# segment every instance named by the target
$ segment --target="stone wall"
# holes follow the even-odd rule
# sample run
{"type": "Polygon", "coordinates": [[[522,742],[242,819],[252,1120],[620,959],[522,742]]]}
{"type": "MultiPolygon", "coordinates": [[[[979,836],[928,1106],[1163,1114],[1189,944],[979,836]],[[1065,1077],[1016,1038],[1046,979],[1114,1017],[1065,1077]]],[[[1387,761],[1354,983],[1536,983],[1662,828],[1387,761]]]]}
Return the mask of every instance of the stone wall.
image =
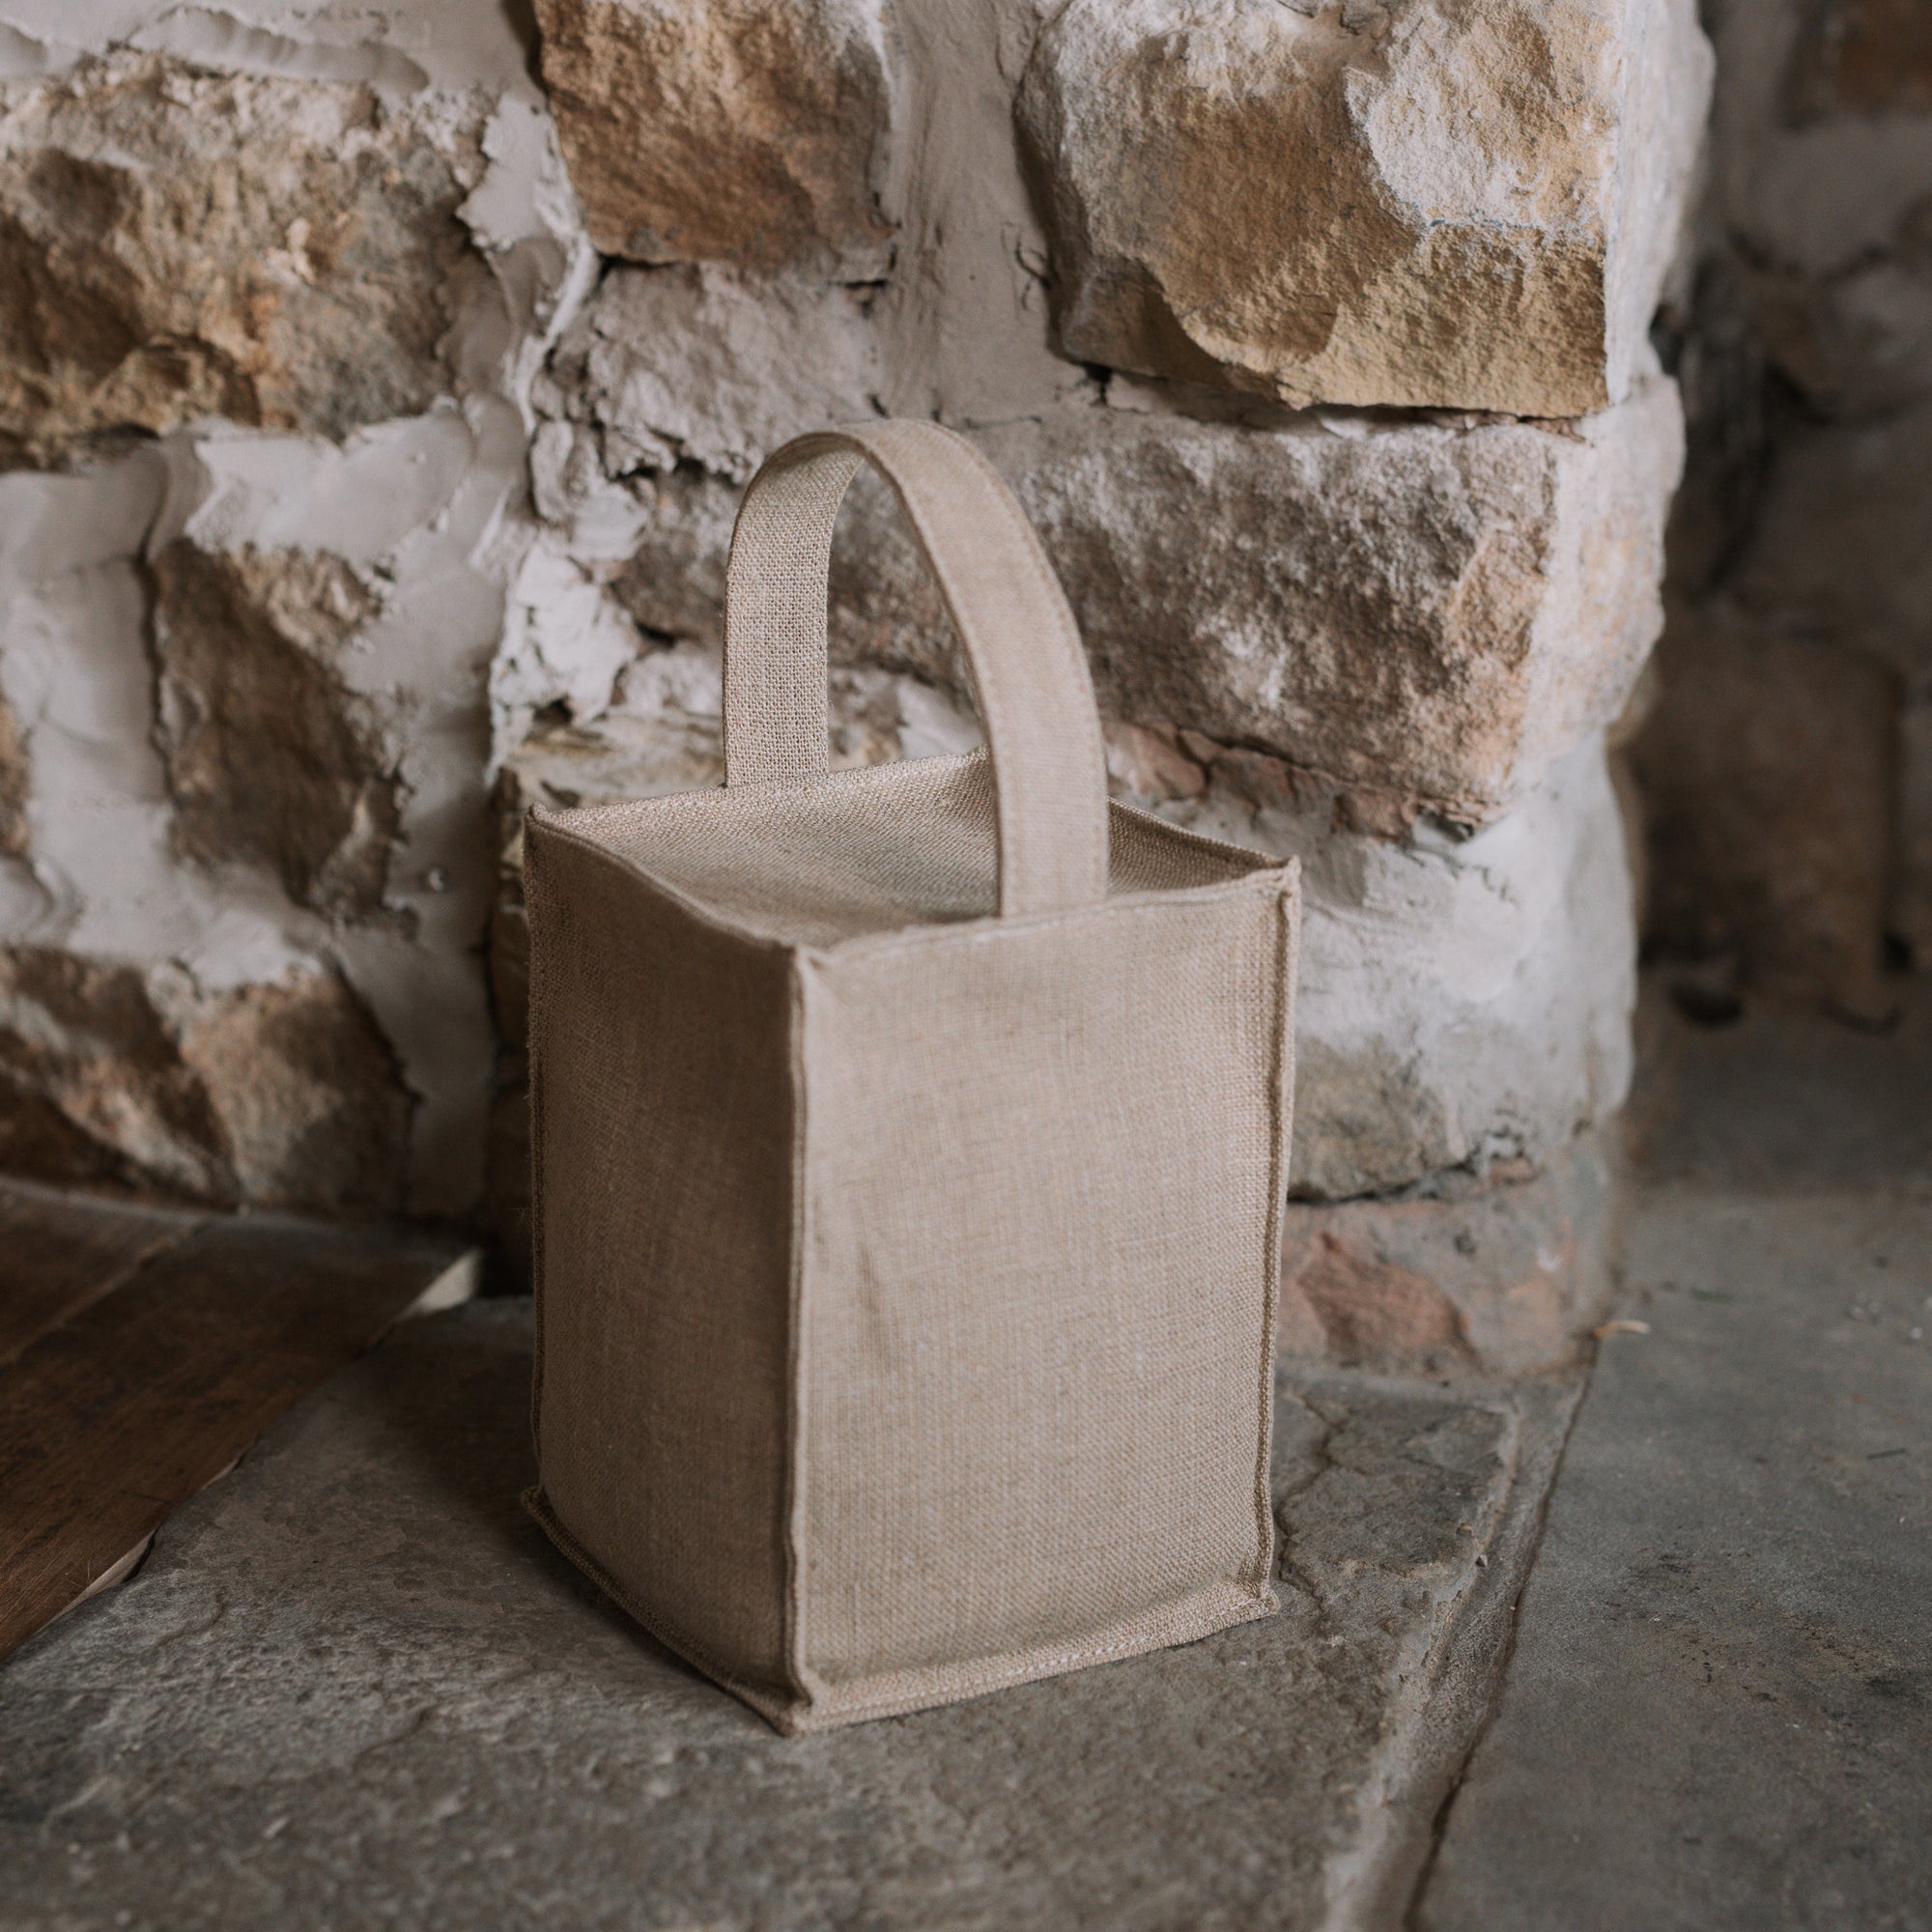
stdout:
{"type": "Polygon", "coordinates": [[[1661,653],[1661,698],[1634,753],[1649,806],[1654,884],[1649,924],[1660,949],[1702,965],[1686,985],[1716,1015],[1752,993],[1817,1003],[1857,1024],[1885,1025],[1898,1003],[1885,967],[1932,962],[1932,13],[1916,0],[1717,0],[1708,9],[1719,60],[1711,156],[1691,283],[1665,317],[1690,418],[1690,465],[1670,541],[1670,623],[1661,653]]]}
{"type": "MultiPolygon", "coordinates": [[[[523,1208],[521,809],[716,782],[722,569],[738,494],[765,453],[804,427],[876,413],[933,414],[972,435],[1027,504],[1068,588],[1097,674],[1116,792],[1152,810],[1304,860],[1309,887],[1290,1274],[1302,1345],[1363,1358],[1521,1359],[1560,1352],[1594,1293],[1603,1127],[1623,1097],[1635,960],[1627,849],[1605,750],[1660,629],[1664,517],[1683,456],[1678,388],[1650,349],[1649,320],[1676,275],[1711,65],[1688,0],[538,0],[528,44],[490,10],[185,9],[120,0],[111,43],[79,47],[52,0],[13,0],[0,64],[0,1068],[10,1165],[226,1199],[490,1217],[514,1254],[523,1208]],[[1508,1344],[1493,1316],[1509,1295],[1537,1313],[1508,1344]]],[[[978,738],[952,641],[881,491],[856,491],[833,582],[835,756],[848,764],[961,747],[978,738]]]]}

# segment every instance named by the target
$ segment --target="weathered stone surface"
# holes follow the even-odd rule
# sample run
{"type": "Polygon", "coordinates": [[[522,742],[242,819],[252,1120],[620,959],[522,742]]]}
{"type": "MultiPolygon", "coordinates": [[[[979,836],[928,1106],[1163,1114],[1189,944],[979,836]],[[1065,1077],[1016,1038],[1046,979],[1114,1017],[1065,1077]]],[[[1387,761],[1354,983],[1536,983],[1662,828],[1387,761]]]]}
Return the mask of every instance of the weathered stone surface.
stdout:
{"type": "Polygon", "coordinates": [[[771,450],[805,430],[872,415],[876,376],[864,322],[865,294],[790,275],[755,276],[705,264],[611,271],[554,349],[539,402],[574,427],[571,442],[549,431],[533,459],[552,502],[568,490],[577,436],[588,436],[600,475],[611,481],[686,463],[745,483],[771,450]]]}
{"type": "Polygon", "coordinates": [[[1290,1204],[1283,1225],[1281,1347],[1293,1361],[1324,1360],[1384,1372],[1441,1376],[1475,1369],[1501,1374],[1534,1373],[1576,1360],[1610,1297],[1615,1179],[1612,1145],[1602,1135],[1586,1134],[1551,1157],[1543,1173],[1522,1179],[1501,1168],[1482,1181],[1439,1187],[1428,1197],[1363,1201],[1331,1206],[1290,1204]]]}
{"type": "Polygon", "coordinates": [[[1645,796],[1651,865],[1649,926],[1652,939],[1682,957],[1731,961],[1746,989],[1821,1003],[1849,1018],[1876,1022],[1893,1004],[1882,977],[1882,939],[1892,869],[1897,687],[1884,666],[1833,645],[1752,628],[1709,611],[1674,622],[1659,657],[1663,696],[1631,753],[1645,796]]]}
{"type": "Polygon", "coordinates": [[[1487,409],[1532,416],[1576,416],[1622,396],[1642,362],[1643,339],[1671,258],[1708,99],[1710,57],[1687,0],[1541,4],[1291,5],[1269,0],[1071,0],[1042,33],[1022,91],[1020,114],[1049,214],[1063,346],[1081,360],[1273,393],[1285,401],[1487,409]]]}
{"type": "Polygon", "coordinates": [[[0,1165],[36,1178],[153,1187],[197,1199],[352,1213],[393,1209],[403,1200],[412,1102],[385,1040],[352,989],[332,975],[312,975],[204,994],[177,969],[93,961],[45,948],[16,947],[0,953],[0,1165]]]}
{"type": "Polygon", "coordinates": [[[1630,1074],[1628,1020],[1634,998],[1634,933],[1620,810],[1599,747],[1577,753],[1505,819],[1469,838],[1454,838],[1432,820],[1376,825],[1370,800],[1298,779],[1291,767],[1187,734],[1182,745],[1204,760],[1208,785],[1196,796],[1128,794],[1182,825],[1302,860],[1306,900],[1297,1018],[1296,1116],[1290,1186],[1298,1199],[1336,1200],[1403,1188],[1446,1169],[1532,1171],[1564,1152],[1578,1128],[1604,1122],[1621,1101],[1630,1074]]]}
{"type": "Polygon", "coordinates": [[[1748,1001],[1734,1021],[1716,1026],[1691,1020],[1670,997],[1670,975],[1646,974],[1638,1016],[1638,1074],[1623,1120],[1633,1165],[1649,1182],[1747,1187],[1764,1195],[1820,1195],[1872,1188],[1923,1195],[1924,1177],[1932,1173],[1932,1111],[1923,1102],[1932,1086],[1932,976],[1901,974],[1895,981],[1900,1023],[1890,1031],[1852,1030],[1819,1010],[1787,1005],[1748,1001]]]}
{"type": "MultiPolygon", "coordinates": [[[[1921,1927],[1932,1923],[1932,1870],[1922,1841],[1932,1792],[1926,1739],[1932,1525],[1924,1469],[1932,1451],[1932,1235],[1921,1166],[1907,1196],[1871,1190],[1808,1198],[1732,1187],[1670,1188],[1633,1204],[1628,1309],[1650,1332],[1608,1337],[1562,1465],[1499,1707],[1442,1822],[1441,1850],[1412,1919],[1424,1932],[1701,1932],[1708,1927],[1921,1927]]],[[[1784,1102],[1733,1120],[1724,1136],[1746,1147],[1801,1099],[1787,1091],[1784,1102]]],[[[1900,1098],[1923,1114],[1923,1085],[1900,1098]]],[[[1857,1108],[1840,1077],[1838,1107],[1857,1108]]]]}
{"type": "Polygon", "coordinates": [[[799,261],[859,276],[878,273],[890,232],[877,208],[874,174],[890,116],[889,57],[877,0],[536,0],[544,78],[569,171],[598,249],[642,262],[721,261],[762,270],[799,261]]]}
{"type": "Polygon", "coordinates": [[[259,1205],[343,1212],[392,1211],[406,1203],[411,1116],[415,1106],[390,1047],[365,1007],[339,977],[319,976],[240,988],[209,1002],[181,1031],[181,1060],[210,1096],[235,1178],[235,1197],[259,1205]]]}
{"type": "Polygon", "coordinates": [[[116,54],[6,88],[0,101],[0,462],[44,463],[74,439],[128,429],[159,432],[203,415],[327,435],[422,408],[447,385],[435,350],[447,323],[442,295],[468,245],[454,212],[464,192],[437,145],[367,86],[203,72],[157,55],[116,54]]]}
{"type": "MultiPolygon", "coordinates": [[[[32,863],[0,866],[0,944],[66,949],[84,961],[175,962],[203,989],[235,988],[343,973],[394,1050],[413,1107],[405,1167],[412,1211],[450,1217],[472,1209],[479,1195],[493,1042],[478,948],[491,902],[485,673],[505,615],[502,576],[478,552],[522,462],[521,428],[505,406],[471,403],[494,446],[486,466],[465,413],[453,407],[356,433],[341,447],[315,439],[215,432],[183,437],[71,474],[18,470],[0,475],[0,685],[21,724],[31,776],[32,863]],[[358,895],[381,875],[381,845],[338,838],[366,778],[378,806],[393,795],[400,818],[379,906],[358,895]],[[169,676],[156,565],[181,573],[187,616],[208,627],[185,640],[194,683],[175,691],[169,676]],[[205,863],[185,841],[168,754],[192,751],[187,766],[219,863],[205,863]],[[226,738],[198,707],[204,694],[237,704],[226,738]],[[308,882],[328,910],[289,894],[282,866],[308,882]],[[365,622],[345,619],[372,598],[383,608],[365,622]],[[264,797],[261,824],[242,819],[264,797]]],[[[325,1090],[313,1103],[320,1118],[337,1105],[325,1090]]]]}
{"type": "Polygon", "coordinates": [[[156,653],[160,670],[160,734],[181,849],[205,862],[251,859],[273,867],[293,898],[337,916],[367,915],[379,908],[398,820],[398,778],[369,709],[346,685],[334,660],[378,605],[356,575],[336,556],[297,551],[212,553],[179,540],[155,557],[156,653]]]}
{"type": "Polygon", "coordinates": [[[1568,1380],[1447,1391],[1342,1376],[1285,1378],[1278,1390],[1275,1480],[1284,1613],[1179,1649],[810,1741],[786,1741],[639,1634],[551,1548],[516,1502],[528,1478],[528,1311],[500,1299],[408,1325],[279,1423],[233,1474],[175,1516],[133,1581],[79,1608],[16,1655],[0,1680],[0,1854],[19,1932],[143,1918],[159,1896],[186,1922],[307,1928],[401,1919],[429,1928],[580,1925],[872,1927],[1063,1926],[1122,1932],[1396,1923],[1451,1772],[1482,1721],[1576,1386],[1568,1380]]]}
{"type": "Polygon", "coordinates": [[[0,1139],[8,1170],[52,1179],[153,1179],[173,1191],[206,1197],[220,1196],[230,1179],[218,1154],[219,1129],[206,1092],[188,1069],[137,968],[88,963],[70,954],[23,947],[0,955],[0,1065],[7,1101],[0,1113],[0,1139]]]}
{"type": "MultiPolygon", "coordinates": [[[[1182,726],[1279,755],[1360,790],[1387,794],[1467,823],[1490,819],[1539,785],[1556,761],[1618,714],[1661,623],[1662,528],[1682,448],[1674,390],[1653,380],[1630,402],[1562,435],[1525,424],[1447,425],[1295,422],[1270,431],[1125,410],[1073,410],[974,433],[1037,526],[1081,622],[1104,710],[1124,720],[1182,726]]],[[[885,490],[859,479],[833,563],[834,655],[967,687],[936,596],[885,490]]],[[[635,557],[617,576],[618,594],[647,630],[717,642],[731,497],[718,483],[681,475],[654,480],[635,557]]]]}

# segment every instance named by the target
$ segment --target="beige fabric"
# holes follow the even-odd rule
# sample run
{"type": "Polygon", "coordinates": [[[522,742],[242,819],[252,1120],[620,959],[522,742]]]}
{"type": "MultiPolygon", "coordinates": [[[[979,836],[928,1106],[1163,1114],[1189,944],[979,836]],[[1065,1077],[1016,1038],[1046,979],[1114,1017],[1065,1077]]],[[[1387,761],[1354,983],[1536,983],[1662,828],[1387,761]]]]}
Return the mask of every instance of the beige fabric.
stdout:
{"type": "Polygon", "coordinates": [[[724,723],[727,785],[796,781],[827,770],[827,580],[836,513],[862,456],[889,481],[929,562],[965,651],[994,766],[998,808],[1000,910],[1013,914],[1090,904],[1104,896],[1107,862],[1104,751],[1087,664],[1070,611],[1037,539],[996,471],[972,444],[930,422],[891,421],[799,438],[771,458],[746,497],[734,534],[727,577],[724,723]]]}
{"type": "Polygon", "coordinates": [[[655,1633],[788,1731],[906,1710],[1201,1635],[1273,1608],[1266,1463],[1279,1206],[1285,1186],[1298,894],[1294,870],[1105,804],[1091,693],[1033,598],[1030,533],[958,440],[928,425],[886,425],[781,451],[750,490],[733,554],[733,781],[724,790],[531,817],[528,867],[539,1326],[537,1515],[559,1544],[655,1633]],[[989,754],[826,774],[823,700],[799,683],[823,658],[825,544],[855,448],[884,462],[942,581],[987,707],[989,754]],[[789,707],[780,729],[761,724],[758,701],[789,707]]]}

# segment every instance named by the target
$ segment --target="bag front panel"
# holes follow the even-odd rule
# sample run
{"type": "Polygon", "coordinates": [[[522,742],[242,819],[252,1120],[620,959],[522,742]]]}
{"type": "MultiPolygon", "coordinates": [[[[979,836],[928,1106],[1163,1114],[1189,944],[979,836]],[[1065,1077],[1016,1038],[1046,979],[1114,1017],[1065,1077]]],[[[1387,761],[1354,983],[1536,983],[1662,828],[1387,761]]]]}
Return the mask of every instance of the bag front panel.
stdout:
{"type": "Polygon", "coordinates": [[[647,1624],[714,1671],[771,1686],[783,1683],[783,1540],[793,1205],[793,978],[784,952],[723,933],[663,899],[617,865],[565,837],[531,826],[527,885],[532,941],[532,1074],[538,1163],[540,1371],[538,1408],[541,1489],[552,1513],[647,1624]]]}
{"type": "Polygon", "coordinates": [[[800,1567],[797,1636],[801,1681],[835,1690],[904,1674],[984,1659],[988,1682],[1082,1662],[1082,1642],[1133,1617],[1160,1619],[1212,1595],[1221,1624],[1269,1604],[1265,1459],[1277,1219],[1286,1141],[1294,935],[1291,891],[1277,874],[1241,887],[1009,923],[803,960],[806,1160],[795,1537],[800,1567]]]}

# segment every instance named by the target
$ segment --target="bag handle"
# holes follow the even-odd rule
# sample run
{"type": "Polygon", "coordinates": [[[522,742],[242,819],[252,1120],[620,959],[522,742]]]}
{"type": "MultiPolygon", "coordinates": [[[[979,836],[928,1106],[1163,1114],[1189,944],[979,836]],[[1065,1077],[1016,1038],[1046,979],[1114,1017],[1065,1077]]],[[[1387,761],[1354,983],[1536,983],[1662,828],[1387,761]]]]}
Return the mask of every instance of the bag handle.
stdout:
{"type": "Polygon", "coordinates": [[[892,420],[810,433],[770,456],[749,486],[735,524],[727,572],[723,726],[727,785],[795,782],[828,771],[828,577],[837,511],[863,460],[890,483],[925,557],[963,646],[987,740],[997,802],[998,908],[1003,916],[1064,910],[1096,902],[1106,895],[1108,842],[1104,752],[1089,668],[1071,611],[1038,540],[1004,481],[971,442],[933,422],[892,420]]]}

